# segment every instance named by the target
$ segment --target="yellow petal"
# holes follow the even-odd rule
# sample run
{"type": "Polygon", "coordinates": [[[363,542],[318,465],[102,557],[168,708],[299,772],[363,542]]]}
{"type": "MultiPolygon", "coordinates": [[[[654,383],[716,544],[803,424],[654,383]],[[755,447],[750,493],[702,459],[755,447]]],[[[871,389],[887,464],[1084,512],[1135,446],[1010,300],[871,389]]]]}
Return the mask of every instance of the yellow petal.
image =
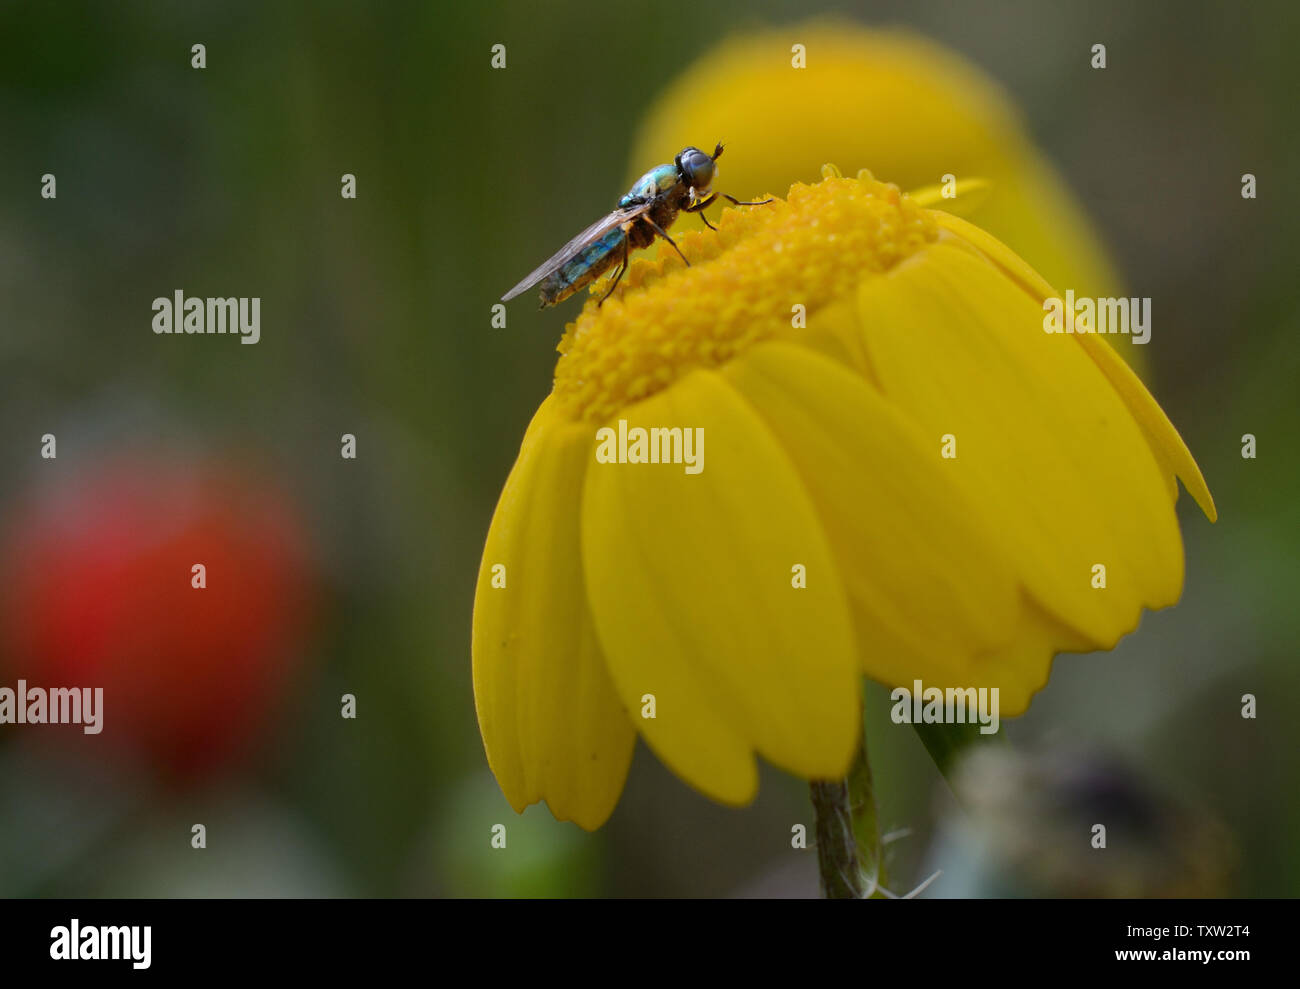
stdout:
{"type": "Polygon", "coordinates": [[[1136,625],[1141,607],[1163,607],[1175,602],[1181,590],[1183,570],[1181,538],[1157,463],[1137,423],[1105,376],[1070,336],[1045,334],[1039,304],[995,267],[966,249],[940,243],[865,284],[859,295],[867,353],[883,392],[934,436],[949,433],[956,437],[958,458],[953,464],[983,489],[982,508],[1001,535],[1030,592],[1044,608],[1098,646],[1107,649],[1136,625]],[[1106,589],[1092,587],[1093,566],[1106,567],[1106,589]]]}
{"type": "Polygon", "coordinates": [[[549,397],[536,413],[500,499],[487,538],[476,591],[473,627],[473,678],[479,722],[490,765],[511,805],[517,810],[545,798],[555,816],[594,830],[608,818],[622,791],[636,737],[632,722],[617,698],[600,653],[586,600],[579,549],[579,515],[583,476],[591,455],[591,429],[564,422],[549,397]],[[492,587],[494,566],[505,565],[505,588],[492,587]]]}
{"type": "Polygon", "coordinates": [[[788,343],[762,343],[728,366],[725,375],[757,410],[794,462],[830,537],[855,612],[864,668],[870,676],[890,684],[910,684],[915,676],[940,685],[967,684],[975,655],[1008,642],[1018,619],[1020,592],[1014,569],[958,466],[940,458],[940,435],[928,435],[878,394],[861,376],[824,356],[788,343]]]}
{"type": "MultiPolygon", "coordinates": [[[[1100,334],[1070,334],[1104,373],[1141,426],[1176,496],[1175,477],[1181,479],[1200,508],[1211,521],[1217,520],[1217,512],[1211,495],[1199,468],[1183,440],[1165,413],[1135,374],[1100,334]]],[[[1015,279],[1041,304],[1043,299],[1060,296],[1030,265],[990,234],[956,216],[941,216],[940,224],[974,246],[1015,279]]]]}
{"type": "Polygon", "coordinates": [[[965,216],[977,211],[992,192],[992,182],[977,177],[968,179],[955,181],[951,188],[946,184],[935,184],[916,189],[908,190],[908,196],[919,205],[942,210],[960,216],[965,216]]]}
{"type": "Polygon", "coordinates": [[[734,805],[751,801],[758,784],[752,751],[805,778],[840,778],[850,766],[860,728],[858,674],[849,612],[833,559],[811,504],[789,460],[755,414],[714,371],[695,370],[668,389],[625,410],[628,427],[699,427],[705,433],[703,471],[689,476],[681,464],[593,464],[588,471],[583,501],[582,550],[591,610],[622,703],[640,714],[644,695],[653,694],[657,717],[637,721],[649,745],[676,773],[709,796],[734,805]],[[792,587],[792,567],[806,566],[807,588],[792,587]]]}
{"type": "Polygon", "coordinates": [[[999,688],[999,713],[1001,717],[1015,717],[1025,712],[1034,693],[1047,685],[1054,656],[1062,652],[1090,652],[1094,645],[1051,616],[1030,596],[1023,599],[1014,636],[1010,643],[1001,646],[978,658],[968,683],[955,685],[999,688]]]}

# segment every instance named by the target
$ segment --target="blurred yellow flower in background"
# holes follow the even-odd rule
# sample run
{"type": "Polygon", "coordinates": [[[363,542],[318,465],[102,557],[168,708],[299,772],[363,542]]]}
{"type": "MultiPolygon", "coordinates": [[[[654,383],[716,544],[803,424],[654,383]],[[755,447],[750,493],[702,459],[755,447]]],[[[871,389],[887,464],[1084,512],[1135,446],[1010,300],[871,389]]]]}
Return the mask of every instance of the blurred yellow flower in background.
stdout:
{"type": "Polygon", "coordinates": [[[1031,143],[1014,108],[996,82],[960,55],[919,36],[901,31],[869,29],[850,22],[814,21],[735,37],[714,48],[678,77],[649,112],[633,143],[630,166],[634,176],[686,145],[709,146],[722,139],[732,150],[722,168],[722,188],[741,199],[759,198],[797,182],[815,180],[823,163],[833,160],[849,169],[868,168],[877,177],[909,190],[939,185],[944,175],[989,180],[990,193],[970,218],[1028,260],[1054,286],[1092,297],[1120,296],[1119,279],[1096,232],[1051,164],[1031,143]],[[803,45],[806,68],[793,68],[795,44],[803,45]]]}
{"type": "Polygon", "coordinates": [[[529,427],[489,528],[477,586],[473,630],[474,685],[480,726],[491,768],[516,811],[544,798],[555,815],[592,829],[604,822],[619,799],[637,732],[674,772],[714,800],[743,805],[757,792],[756,754],[806,779],[843,778],[860,736],[859,675],[891,684],[1000,688],[1003,714],[1020,714],[1047,680],[1054,653],[1108,648],[1136,626],[1142,609],[1172,605],[1181,594],[1184,555],[1173,506],[1179,476],[1211,519],[1214,505],[1189,451],[1141,383],[1100,336],[1044,333],[1042,302],[1053,289],[1008,247],[962,219],[917,205],[891,184],[829,175],[816,185],[795,184],[784,202],[722,212],[718,230],[678,234],[689,268],[673,252],[634,261],[621,287],[601,309],[592,300],[565,333],[553,388],[529,427]],[[622,420],[630,426],[703,429],[703,470],[691,475],[678,463],[598,463],[596,434],[622,420]],[[1091,580],[1098,563],[1109,571],[1104,591],[1091,580]],[[955,459],[940,456],[947,436],[955,438],[955,459]]]}

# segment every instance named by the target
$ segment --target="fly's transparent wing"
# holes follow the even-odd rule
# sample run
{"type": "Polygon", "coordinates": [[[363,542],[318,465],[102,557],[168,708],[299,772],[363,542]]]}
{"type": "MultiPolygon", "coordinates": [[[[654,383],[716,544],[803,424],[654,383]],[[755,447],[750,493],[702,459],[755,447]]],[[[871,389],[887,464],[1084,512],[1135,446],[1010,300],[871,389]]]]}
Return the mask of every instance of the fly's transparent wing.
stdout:
{"type": "Polygon", "coordinates": [[[578,254],[588,243],[602,236],[615,227],[646,212],[651,204],[644,204],[615,210],[595,222],[574,237],[557,252],[502,297],[502,301],[508,301],[523,292],[531,288],[556,271],[578,254]]]}

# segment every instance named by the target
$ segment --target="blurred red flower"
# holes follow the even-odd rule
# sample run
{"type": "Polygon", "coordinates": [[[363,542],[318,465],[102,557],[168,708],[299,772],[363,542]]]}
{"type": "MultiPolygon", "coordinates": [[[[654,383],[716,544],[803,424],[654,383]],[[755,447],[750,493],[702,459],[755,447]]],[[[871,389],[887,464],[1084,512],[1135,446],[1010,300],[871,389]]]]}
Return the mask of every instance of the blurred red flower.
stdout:
{"type": "Polygon", "coordinates": [[[128,751],[174,782],[202,776],[246,755],[276,709],[302,656],[314,582],[299,516],[286,496],[274,485],[219,464],[182,464],[155,456],[131,456],[108,461],[83,476],[29,498],[13,513],[0,547],[0,659],[9,688],[21,677],[31,687],[103,687],[103,734],[86,737],[114,752],[128,751]],[[204,565],[206,587],[194,588],[192,567],[204,565]]]}

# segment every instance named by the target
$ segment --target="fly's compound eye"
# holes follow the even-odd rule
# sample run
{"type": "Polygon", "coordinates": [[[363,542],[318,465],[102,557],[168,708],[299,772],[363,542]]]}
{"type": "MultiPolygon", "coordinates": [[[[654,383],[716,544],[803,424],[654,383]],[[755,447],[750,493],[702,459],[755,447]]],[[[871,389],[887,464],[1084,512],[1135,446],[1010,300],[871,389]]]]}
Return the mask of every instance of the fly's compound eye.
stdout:
{"type": "Polygon", "coordinates": [[[697,198],[702,198],[709,193],[715,176],[716,167],[713,159],[707,154],[697,149],[692,148],[687,150],[681,157],[681,167],[683,176],[687,183],[695,192],[697,198]]]}

